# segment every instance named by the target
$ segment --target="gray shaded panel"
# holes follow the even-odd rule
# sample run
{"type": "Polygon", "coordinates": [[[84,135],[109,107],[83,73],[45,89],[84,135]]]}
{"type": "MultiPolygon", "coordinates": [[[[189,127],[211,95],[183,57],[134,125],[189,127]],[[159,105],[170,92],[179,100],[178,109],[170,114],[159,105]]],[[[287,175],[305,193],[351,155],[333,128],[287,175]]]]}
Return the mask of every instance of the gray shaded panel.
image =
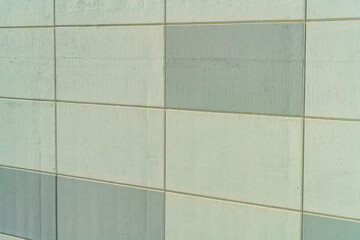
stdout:
{"type": "Polygon", "coordinates": [[[164,198],[163,193],[113,185],[60,177],[58,180],[58,240],[79,239],[96,240],[100,239],[113,240],[160,240],[164,238],[163,234],[164,220],[164,198]]]}
{"type": "Polygon", "coordinates": [[[342,220],[333,218],[329,218],[311,215],[306,215],[306,213],[303,217],[303,228],[304,240],[340,240],[338,239],[345,240],[358,240],[360,235],[360,222],[342,220]]]}
{"type": "Polygon", "coordinates": [[[28,172],[9,169],[4,168],[0,168],[0,232],[30,239],[42,239],[46,240],[51,239],[55,239],[56,226],[55,225],[55,177],[50,175],[46,175],[28,172]]]}
{"type": "Polygon", "coordinates": [[[173,107],[212,110],[300,115],[302,113],[303,89],[303,38],[304,26],[300,23],[290,23],[288,24],[249,24],[229,25],[173,26],[167,27],[166,36],[167,76],[166,94],[167,107],[173,107]]]}

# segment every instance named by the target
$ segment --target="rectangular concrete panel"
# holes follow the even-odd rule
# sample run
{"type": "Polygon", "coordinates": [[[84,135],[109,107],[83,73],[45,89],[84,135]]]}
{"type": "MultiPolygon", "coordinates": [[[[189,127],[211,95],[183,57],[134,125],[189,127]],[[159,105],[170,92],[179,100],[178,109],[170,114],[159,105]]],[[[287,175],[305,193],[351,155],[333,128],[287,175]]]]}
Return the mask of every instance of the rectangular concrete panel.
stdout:
{"type": "Polygon", "coordinates": [[[58,118],[57,128],[58,134],[58,147],[57,151],[58,155],[58,172],[65,174],[105,180],[151,187],[161,188],[163,185],[163,158],[164,154],[163,111],[161,110],[107,106],[82,105],[74,104],[58,104],[58,110],[57,114],[58,118]]]}
{"type": "Polygon", "coordinates": [[[291,208],[300,209],[301,189],[301,164],[302,142],[302,118],[285,118],[261,116],[250,116],[235,114],[203,113],[187,111],[167,111],[166,147],[166,161],[167,189],[178,191],[256,203],[291,208]]]}
{"type": "Polygon", "coordinates": [[[52,25],[54,24],[53,17],[53,4],[54,0],[0,0],[0,26],[37,26],[52,25]]]}
{"type": "Polygon", "coordinates": [[[300,213],[288,211],[258,207],[207,199],[176,194],[168,193],[166,197],[166,239],[173,240],[182,240],[186,239],[207,240],[231,239],[252,240],[300,240],[300,213]]]}
{"type": "Polygon", "coordinates": [[[2,234],[0,234],[0,240],[25,240],[22,238],[20,238],[8,235],[2,234]]]}
{"type": "Polygon", "coordinates": [[[304,19],[305,15],[305,4],[304,0],[244,0],[228,0],[224,1],[214,0],[204,0],[200,1],[186,0],[167,0],[167,15],[166,13],[167,22],[200,22],[223,21],[234,21],[257,20],[270,20],[281,19],[285,20],[290,19],[304,19]]]}
{"type": "Polygon", "coordinates": [[[14,100],[8,100],[0,99],[0,165],[4,165],[50,172],[55,172],[55,123],[54,104],[50,102],[42,102],[14,100]]]}
{"type": "Polygon", "coordinates": [[[0,232],[21,237],[28,239],[44,239],[54,240],[56,239],[55,194],[55,176],[30,172],[9,169],[0,167],[0,232]]]}
{"type": "Polygon", "coordinates": [[[345,21],[343,22],[315,22],[307,24],[307,56],[306,79],[306,115],[313,116],[331,117],[340,118],[360,118],[360,80],[360,22],[356,21],[345,21]]]}
{"type": "Polygon", "coordinates": [[[352,221],[341,219],[312,215],[304,214],[303,221],[303,239],[306,240],[358,240],[360,235],[360,221],[352,221]]]}
{"type": "Polygon", "coordinates": [[[141,23],[155,23],[164,22],[164,0],[100,0],[102,1],[86,0],[81,1],[75,0],[56,0],[56,24],[61,25],[88,24],[118,24],[141,23]]]}
{"type": "Polygon", "coordinates": [[[353,18],[360,17],[360,1],[356,0],[307,0],[307,18],[314,19],[318,18],[322,19],[327,18],[353,18]]]}
{"type": "Polygon", "coordinates": [[[304,209],[308,211],[355,218],[360,218],[360,160],[360,122],[325,120],[306,120],[305,127],[305,141],[304,186],[304,209]]]}
{"type": "Polygon", "coordinates": [[[111,27],[61,28],[57,29],[57,98],[63,100],[123,104],[155,106],[163,106],[164,96],[164,50],[163,27],[159,26],[139,26],[131,27],[127,26],[125,27],[111,27]]]}
{"type": "Polygon", "coordinates": [[[163,193],[159,192],[113,185],[95,182],[76,180],[77,179],[59,177],[58,182],[58,240],[79,239],[96,240],[100,239],[113,240],[164,240],[164,198],[163,193]]]}
{"type": "Polygon", "coordinates": [[[166,101],[167,107],[227,111],[302,115],[303,89],[303,41],[304,25],[299,23],[279,24],[269,24],[209,25],[174,26],[167,27],[166,36],[166,79],[166,101]]]}
{"type": "Polygon", "coordinates": [[[54,36],[52,28],[14,28],[12,29],[0,29],[0,97],[7,97],[30,98],[41,99],[54,99],[54,36]]]}

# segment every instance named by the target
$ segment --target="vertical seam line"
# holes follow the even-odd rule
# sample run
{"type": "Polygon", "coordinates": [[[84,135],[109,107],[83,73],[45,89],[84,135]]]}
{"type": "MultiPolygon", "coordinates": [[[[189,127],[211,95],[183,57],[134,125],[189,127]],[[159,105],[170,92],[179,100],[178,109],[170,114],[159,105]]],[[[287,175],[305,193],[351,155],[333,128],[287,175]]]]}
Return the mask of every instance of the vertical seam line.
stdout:
{"type": "Polygon", "coordinates": [[[167,4],[167,0],[164,0],[164,24],[163,28],[164,50],[164,60],[163,58],[164,64],[164,89],[163,87],[164,95],[164,120],[163,124],[164,134],[164,157],[163,155],[164,161],[164,173],[163,177],[164,189],[164,217],[163,215],[164,223],[164,228],[163,239],[165,240],[166,238],[166,111],[166,62],[166,23],[167,19],[166,12],[167,4]]]}
{"type": "Polygon", "coordinates": [[[304,180],[305,170],[305,107],[306,103],[305,99],[306,95],[306,62],[307,32],[307,0],[305,0],[304,3],[305,12],[304,13],[305,20],[304,25],[304,29],[303,56],[303,106],[302,113],[303,117],[302,122],[302,158],[301,177],[302,183],[301,200],[301,213],[300,232],[300,239],[303,240],[304,238],[303,220],[304,212],[304,186],[305,178],[304,180]]]}
{"type": "Polygon", "coordinates": [[[55,239],[57,240],[58,238],[58,185],[57,154],[57,105],[56,78],[56,0],[53,0],[53,22],[54,52],[54,108],[55,136],[55,239]]]}

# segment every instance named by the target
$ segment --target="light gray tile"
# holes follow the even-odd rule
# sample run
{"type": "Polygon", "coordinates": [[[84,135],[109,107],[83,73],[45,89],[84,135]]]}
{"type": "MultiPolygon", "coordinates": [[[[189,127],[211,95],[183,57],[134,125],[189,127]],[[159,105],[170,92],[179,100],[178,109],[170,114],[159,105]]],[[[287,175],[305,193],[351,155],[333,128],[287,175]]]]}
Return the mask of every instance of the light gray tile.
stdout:
{"type": "Polygon", "coordinates": [[[359,175],[360,171],[360,122],[352,122],[328,120],[306,120],[305,127],[305,139],[304,192],[304,209],[308,211],[324,213],[341,216],[360,218],[360,179],[359,175]]]}
{"type": "Polygon", "coordinates": [[[288,118],[257,116],[250,116],[235,114],[204,113],[187,111],[167,111],[166,130],[166,167],[167,189],[179,191],[244,201],[249,202],[300,209],[301,189],[302,122],[301,118],[288,118]]]}
{"type": "Polygon", "coordinates": [[[30,26],[49,25],[53,25],[53,0],[0,0],[0,26],[30,26]]]}
{"type": "Polygon", "coordinates": [[[76,28],[57,28],[57,98],[63,100],[111,103],[137,105],[163,106],[164,94],[164,72],[163,68],[164,60],[164,51],[163,26],[143,26],[127,27],[76,28]]]}
{"type": "Polygon", "coordinates": [[[285,24],[260,24],[175,26],[167,27],[166,35],[167,39],[166,47],[167,67],[166,103],[168,107],[174,107],[198,109],[263,113],[300,115],[302,111],[303,79],[302,68],[303,62],[303,39],[304,25],[299,23],[285,24]]]}
{"type": "Polygon", "coordinates": [[[307,0],[307,18],[313,19],[316,18],[347,18],[360,17],[360,1],[356,0],[307,0]]]}
{"type": "Polygon", "coordinates": [[[18,28],[14,29],[0,29],[0,96],[7,97],[33,98],[40,99],[54,99],[54,46],[53,29],[49,28],[18,28]]]}
{"type": "Polygon", "coordinates": [[[360,235],[360,221],[349,221],[341,219],[332,218],[324,217],[313,215],[304,214],[303,221],[303,228],[304,240],[358,240],[360,235]]]}
{"type": "Polygon", "coordinates": [[[163,193],[119,186],[60,177],[58,180],[58,240],[79,239],[96,240],[100,239],[113,240],[160,240],[164,239],[163,233],[164,225],[164,198],[163,193]]]}
{"type": "Polygon", "coordinates": [[[267,208],[257,207],[220,201],[168,193],[166,195],[166,239],[171,240],[182,240],[186,239],[207,240],[231,239],[252,240],[300,240],[300,213],[267,208]]]}
{"type": "Polygon", "coordinates": [[[306,115],[315,116],[346,118],[360,118],[360,99],[359,95],[360,91],[360,22],[356,21],[336,22],[318,22],[308,23],[307,28],[306,91],[306,115]]]}
{"type": "Polygon", "coordinates": [[[224,1],[214,0],[204,0],[200,1],[186,0],[167,0],[167,9],[166,16],[168,22],[193,22],[222,21],[256,20],[292,19],[304,19],[305,13],[304,0],[250,0],[228,0],[224,1]]]}
{"type": "Polygon", "coordinates": [[[56,239],[55,232],[55,177],[51,175],[47,175],[22,171],[0,168],[0,232],[30,239],[43,239],[45,240],[56,239]]]}
{"type": "Polygon", "coordinates": [[[164,0],[100,0],[102,1],[86,0],[81,1],[75,0],[56,0],[56,24],[64,25],[81,24],[115,24],[138,23],[158,23],[164,21],[164,0]]]}
{"type": "Polygon", "coordinates": [[[0,100],[0,164],[5,165],[51,172],[55,172],[55,125],[54,104],[47,102],[17,101],[19,100],[0,100]]]}
{"type": "Polygon", "coordinates": [[[164,135],[163,130],[164,118],[162,110],[104,106],[69,104],[58,104],[57,113],[58,118],[57,127],[58,146],[57,151],[58,155],[58,172],[65,174],[133,184],[144,186],[162,188],[163,184],[163,167],[164,135]]]}

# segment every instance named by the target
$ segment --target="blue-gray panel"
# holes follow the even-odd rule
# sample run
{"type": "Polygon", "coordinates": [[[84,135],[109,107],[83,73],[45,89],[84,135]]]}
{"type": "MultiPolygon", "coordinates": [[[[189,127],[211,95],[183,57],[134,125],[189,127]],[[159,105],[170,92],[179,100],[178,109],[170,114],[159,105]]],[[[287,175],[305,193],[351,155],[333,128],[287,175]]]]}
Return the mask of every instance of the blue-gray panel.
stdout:
{"type": "Polygon", "coordinates": [[[300,23],[274,24],[265,24],[195,25],[189,26],[168,26],[166,33],[166,103],[168,107],[210,110],[282,114],[301,115],[303,98],[303,55],[304,43],[303,39],[304,25],[300,23]]]}
{"type": "Polygon", "coordinates": [[[57,238],[56,237],[55,204],[55,176],[15,170],[4,168],[0,168],[0,232],[12,235],[35,240],[40,239],[48,240],[57,238]]]}
{"type": "Polygon", "coordinates": [[[360,240],[360,222],[350,221],[331,218],[317,216],[311,215],[306,215],[306,213],[303,217],[303,230],[304,240],[360,240]]]}
{"type": "Polygon", "coordinates": [[[59,177],[58,182],[58,240],[78,239],[95,240],[101,239],[112,240],[159,240],[164,239],[163,233],[164,231],[164,197],[163,193],[113,185],[109,184],[59,177]]]}

